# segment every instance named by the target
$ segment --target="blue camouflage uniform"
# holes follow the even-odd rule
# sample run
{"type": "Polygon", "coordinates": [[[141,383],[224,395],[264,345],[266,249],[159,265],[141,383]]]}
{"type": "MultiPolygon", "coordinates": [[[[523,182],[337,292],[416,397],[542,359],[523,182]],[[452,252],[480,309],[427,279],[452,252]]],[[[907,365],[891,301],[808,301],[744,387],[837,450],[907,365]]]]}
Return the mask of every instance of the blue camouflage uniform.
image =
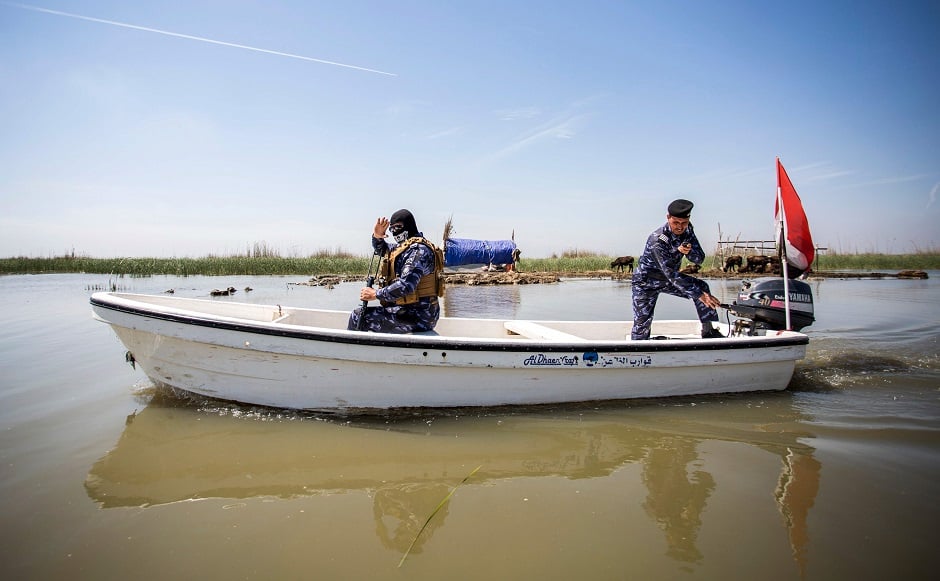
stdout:
{"type": "MultiPolygon", "coordinates": [[[[347,329],[377,332],[400,333],[408,333],[434,330],[440,315],[438,297],[420,297],[417,302],[403,305],[396,305],[394,301],[415,292],[420,279],[435,272],[435,255],[433,250],[425,244],[415,243],[396,257],[394,267],[398,277],[385,286],[377,290],[376,295],[382,306],[366,307],[364,319],[360,328],[359,320],[362,315],[362,307],[356,309],[351,313],[347,329]]],[[[372,237],[372,245],[377,255],[384,256],[398,245],[388,245],[385,240],[372,237]]],[[[419,232],[417,236],[423,238],[423,234],[419,232]]]]}
{"type": "Polygon", "coordinates": [[[710,292],[708,284],[700,279],[680,273],[679,268],[684,255],[677,249],[680,245],[687,242],[691,244],[691,250],[685,257],[695,264],[702,264],[705,254],[690,224],[683,234],[676,236],[667,224],[651,233],[632,277],[632,293],[634,320],[631,336],[634,340],[649,339],[654,310],[660,292],[693,300],[699,319],[704,324],[718,321],[717,311],[698,300],[703,293],[710,292]]]}

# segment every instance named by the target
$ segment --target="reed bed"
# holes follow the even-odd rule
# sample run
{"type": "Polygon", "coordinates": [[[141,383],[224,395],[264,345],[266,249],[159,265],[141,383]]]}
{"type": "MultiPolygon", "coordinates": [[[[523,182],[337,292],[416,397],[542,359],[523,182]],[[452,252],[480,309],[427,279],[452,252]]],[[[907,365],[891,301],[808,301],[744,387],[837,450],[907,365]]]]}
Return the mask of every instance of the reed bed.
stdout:
{"type": "Polygon", "coordinates": [[[874,253],[850,254],[824,253],[818,256],[813,266],[815,270],[823,271],[856,270],[940,270],[940,252],[922,252],[911,254],[878,254],[874,253]]]}
{"type": "MultiPolygon", "coordinates": [[[[910,254],[876,254],[872,253],[854,254],[820,253],[813,266],[814,271],[842,271],[861,270],[884,271],[915,270],[940,270],[940,252],[922,252],[910,254]]],[[[590,255],[573,256],[564,253],[561,257],[523,259],[518,266],[520,270],[532,272],[586,272],[602,270],[608,270],[615,257],[610,256],[590,255]]],[[[703,270],[717,269],[722,266],[715,256],[707,256],[703,264],[703,270]]]]}
{"type": "Polygon", "coordinates": [[[365,273],[369,263],[368,258],[347,256],[341,257],[217,257],[211,256],[200,258],[119,258],[107,259],[80,257],[28,258],[22,257],[0,259],[0,274],[79,273],[111,274],[125,276],[175,275],[180,276],[205,275],[212,276],[251,275],[309,275],[365,273]]]}
{"type": "MultiPolygon", "coordinates": [[[[67,256],[43,258],[24,257],[0,258],[0,274],[81,273],[108,274],[122,276],[174,275],[179,276],[205,275],[212,276],[251,275],[292,275],[365,274],[369,266],[369,257],[332,253],[324,253],[309,257],[249,256],[211,256],[199,258],[96,258],[77,256],[67,256]]],[[[940,270],[940,252],[921,252],[912,254],[844,254],[828,253],[819,255],[813,269],[817,271],[869,270],[875,271],[922,270],[940,270]]],[[[582,253],[576,256],[565,254],[548,258],[523,258],[517,266],[518,270],[528,272],[573,273],[609,270],[611,261],[616,257],[582,253]]],[[[703,266],[705,270],[718,268],[716,261],[710,255],[703,266]]]]}
{"type": "Polygon", "coordinates": [[[588,256],[570,256],[562,255],[561,257],[539,258],[523,258],[517,266],[519,270],[530,272],[547,272],[551,273],[574,272],[588,272],[602,270],[608,270],[614,257],[592,255],[588,256]]]}

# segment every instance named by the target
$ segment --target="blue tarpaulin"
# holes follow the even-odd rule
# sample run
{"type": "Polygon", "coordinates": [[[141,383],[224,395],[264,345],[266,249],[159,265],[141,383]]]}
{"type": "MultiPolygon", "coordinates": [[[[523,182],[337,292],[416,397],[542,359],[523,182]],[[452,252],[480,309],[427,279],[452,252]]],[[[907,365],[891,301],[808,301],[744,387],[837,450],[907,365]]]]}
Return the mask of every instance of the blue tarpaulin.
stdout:
{"type": "Polygon", "coordinates": [[[491,241],[449,238],[445,242],[445,266],[458,266],[472,264],[506,264],[513,263],[513,252],[516,248],[515,242],[511,240],[503,240],[491,241]]]}

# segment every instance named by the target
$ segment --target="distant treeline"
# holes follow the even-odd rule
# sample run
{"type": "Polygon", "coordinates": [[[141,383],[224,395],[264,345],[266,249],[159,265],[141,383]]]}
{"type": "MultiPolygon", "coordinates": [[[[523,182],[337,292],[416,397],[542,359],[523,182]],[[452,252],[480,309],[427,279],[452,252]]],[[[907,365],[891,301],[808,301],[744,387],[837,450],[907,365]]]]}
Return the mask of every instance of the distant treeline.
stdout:
{"type": "MultiPolygon", "coordinates": [[[[81,273],[111,274],[121,276],[173,275],[180,276],[200,275],[219,276],[246,275],[280,275],[367,274],[371,257],[359,257],[346,254],[327,254],[308,257],[243,256],[191,258],[94,258],[78,256],[39,258],[22,257],[0,258],[0,274],[81,273]]],[[[842,254],[828,253],[818,256],[812,268],[817,271],[870,270],[893,271],[913,269],[922,270],[940,270],[940,252],[924,252],[912,254],[842,254]]],[[[561,257],[539,258],[523,258],[517,266],[518,270],[532,272],[588,272],[608,270],[614,257],[594,254],[572,256],[564,253],[561,257]]],[[[704,265],[705,270],[720,268],[713,257],[708,257],[704,265]]]]}

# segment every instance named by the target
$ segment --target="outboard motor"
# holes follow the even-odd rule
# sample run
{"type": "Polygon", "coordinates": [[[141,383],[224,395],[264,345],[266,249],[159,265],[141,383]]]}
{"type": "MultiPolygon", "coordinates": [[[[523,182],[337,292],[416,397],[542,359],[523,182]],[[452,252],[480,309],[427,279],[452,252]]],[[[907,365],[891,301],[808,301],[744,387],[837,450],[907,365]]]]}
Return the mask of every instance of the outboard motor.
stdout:
{"type": "MultiPolygon", "coordinates": [[[[768,330],[786,330],[786,310],[783,277],[744,280],[737,299],[733,304],[728,306],[728,310],[740,319],[735,322],[735,332],[751,335],[764,334],[768,330]]],[[[798,331],[814,322],[814,309],[811,287],[803,281],[789,280],[790,321],[792,330],[798,331]]]]}

